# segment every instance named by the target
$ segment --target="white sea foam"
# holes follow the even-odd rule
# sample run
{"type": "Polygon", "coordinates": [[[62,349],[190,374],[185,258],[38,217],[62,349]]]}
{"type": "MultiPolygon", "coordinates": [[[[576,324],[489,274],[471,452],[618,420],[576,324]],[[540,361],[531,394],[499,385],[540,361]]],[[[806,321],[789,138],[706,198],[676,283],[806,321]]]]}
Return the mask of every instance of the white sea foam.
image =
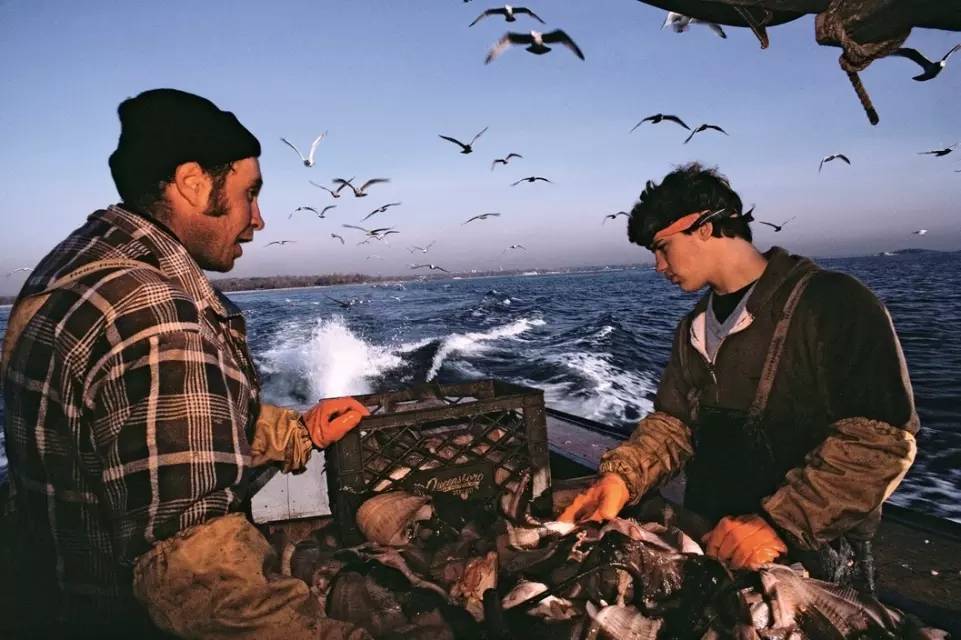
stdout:
{"type": "Polygon", "coordinates": [[[437,374],[444,361],[452,355],[465,355],[481,353],[488,348],[487,343],[501,339],[514,338],[534,327],[545,325],[545,321],[539,318],[523,318],[507,324],[500,326],[484,332],[471,332],[460,334],[453,334],[444,338],[433,359],[431,367],[426,376],[426,380],[432,380],[437,374]]]}

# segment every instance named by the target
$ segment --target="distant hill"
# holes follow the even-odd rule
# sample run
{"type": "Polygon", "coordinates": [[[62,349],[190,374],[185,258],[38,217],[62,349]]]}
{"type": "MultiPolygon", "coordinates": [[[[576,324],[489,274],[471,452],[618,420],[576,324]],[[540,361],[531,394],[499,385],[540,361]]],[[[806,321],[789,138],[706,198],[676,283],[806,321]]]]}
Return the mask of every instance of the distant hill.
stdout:
{"type": "Polygon", "coordinates": [[[880,252],[874,255],[881,256],[914,255],[923,254],[940,254],[959,253],[961,250],[949,251],[929,249],[919,248],[906,248],[892,251],[880,252]]]}

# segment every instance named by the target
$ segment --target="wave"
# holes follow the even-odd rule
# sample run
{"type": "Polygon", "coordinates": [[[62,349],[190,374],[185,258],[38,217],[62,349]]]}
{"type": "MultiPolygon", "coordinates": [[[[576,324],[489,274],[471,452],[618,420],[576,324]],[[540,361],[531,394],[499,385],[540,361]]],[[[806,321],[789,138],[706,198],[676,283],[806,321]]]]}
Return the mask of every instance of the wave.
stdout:
{"type": "Polygon", "coordinates": [[[516,337],[532,328],[546,324],[544,320],[537,318],[528,319],[523,318],[507,324],[484,332],[471,332],[460,334],[453,334],[443,339],[434,356],[432,364],[426,376],[427,381],[432,380],[437,374],[447,358],[455,354],[460,355],[478,354],[486,349],[485,343],[501,339],[516,337]]]}

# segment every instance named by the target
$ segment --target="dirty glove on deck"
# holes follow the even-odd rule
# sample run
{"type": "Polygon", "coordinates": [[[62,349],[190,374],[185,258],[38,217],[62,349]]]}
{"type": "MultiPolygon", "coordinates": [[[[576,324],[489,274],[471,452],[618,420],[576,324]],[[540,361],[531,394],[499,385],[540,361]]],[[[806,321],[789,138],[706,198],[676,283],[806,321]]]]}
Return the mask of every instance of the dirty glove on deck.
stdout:
{"type": "Polygon", "coordinates": [[[251,443],[251,465],[258,466],[272,462],[282,462],[284,472],[298,472],[304,469],[310,457],[313,445],[307,428],[297,411],[262,403],[251,443]]]}
{"type": "Polygon", "coordinates": [[[359,424],[362,418],[370,415],[369,410],[355,399],[350,397],[324,399],[304,414],[303,420],[315,445],[320,448],[325,448],[340,439],[359,424]]]}

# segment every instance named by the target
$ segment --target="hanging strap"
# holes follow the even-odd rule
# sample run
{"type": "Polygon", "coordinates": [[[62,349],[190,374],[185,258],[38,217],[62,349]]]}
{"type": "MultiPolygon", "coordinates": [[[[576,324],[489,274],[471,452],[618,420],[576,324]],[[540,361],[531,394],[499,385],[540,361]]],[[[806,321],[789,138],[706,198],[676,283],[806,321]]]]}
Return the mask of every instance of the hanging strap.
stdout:
{"type": "Polygon", "coordinates": [[[43,291],[29,295],[17,300],[11,311],[0,357],[0,385],[2,385],[9,363],[22,332],[54,291],[67,286],[94,272],[110,269],[146,268],[157,272],[162,273],[157,267],[141,261],[130,259],[117,258],[100,260],[88,263],[55,280],[43,291]]]}
{"type": "Polygon", "coordinates": [[[789,327],[796,308],[801,297],[815,271],[808,271],[802,275],[796,283],[784,306],[781,316],[775,328],[764,364],[754,400],[749,410],[749,415],[755,423],[759,421],[766,407],[768,400],[783,352],[789,327]]]}

